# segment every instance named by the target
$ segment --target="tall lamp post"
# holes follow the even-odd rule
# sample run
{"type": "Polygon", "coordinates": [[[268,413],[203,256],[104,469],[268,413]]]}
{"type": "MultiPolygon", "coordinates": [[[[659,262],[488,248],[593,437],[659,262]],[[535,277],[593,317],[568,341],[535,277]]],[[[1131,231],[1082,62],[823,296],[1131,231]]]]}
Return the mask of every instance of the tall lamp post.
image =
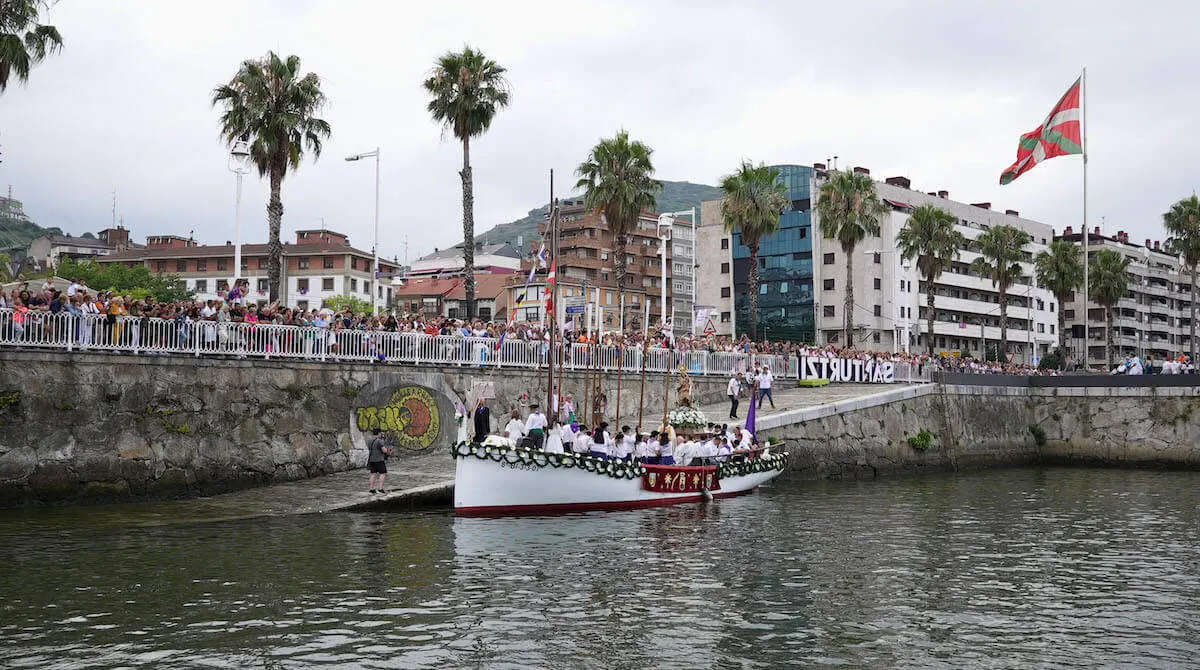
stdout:
{"type": "Polygon", "coordinates": [[[381,292],[379,285],[380,278],[378,249],[379,219],[380,175],[380,150],[378,146],[373,151],[347,156],[345,161],[356,161],[366,158],[375,158],[375,194],[374,217],[374,237],[372,247],[373,260],[372,265],[372,313],[378,313],[378,301],[377,297],[381,292]]]}
{"type": "Polygon", "coordinates": [[[666,314],[667,314],[666,298],[667,284],[667,266],[666,262],[667,254],[667,243],[669,240],[669,235],[675,219],[671,214],[661,214],[658,219],[658,230],[660,243],[661,265],[661,299],[660,320],[665,329],[667,322],[666,314]]]}
{"type": "Polygon", "coordinates": [[[240,204],[244,177],[251,170],[249,144],[244,135],[233,143],[228,162],[228,168],[236,175],[235,216],[235,247],[234,268],[232,280],[232,285],[236,285],[241,273],[241,257],[242,243],[240,213],[240,204]]]}

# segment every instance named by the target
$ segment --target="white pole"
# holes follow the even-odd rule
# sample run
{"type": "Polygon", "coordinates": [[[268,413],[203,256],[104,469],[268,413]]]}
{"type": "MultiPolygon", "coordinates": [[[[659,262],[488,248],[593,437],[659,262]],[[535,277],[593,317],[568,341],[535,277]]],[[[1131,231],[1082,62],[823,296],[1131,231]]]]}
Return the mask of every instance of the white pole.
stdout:
{"type": "Polygon", "coordinates": [[[237,170],[236,175],[235,217],[235,250],[233,280],[233,284],[236,284],[237,280],[240,276],[241,268],[242,243],[240,213],[240,202],[242,193],[243,181],[243,173],[237,170]]]}
{"type": "Polygon", "coordinates": [[[690,211],[692,223],[691,229],[692,233],[692,253],[690,273],[691,283],[689,322],[686,332],[695,332],[695,327],[697,280],[696,274],[697,260],[696,255],[697,251],[697,211],[695,207],[691,207],[690,211]]]}
{"type": "Polygon", "coordinates": [[[375,152],[376,171],[375,178],[374,237],[373,245],[372,302],[372,310],[374,314],[379,314],[378,297],[382,291],[379,285],[380,276],[378,247],[379,233],[380,174],[380,149],[377,145],[375,152]]]}
{"type": "MultiPolygon", "coordinates": [[[[1088,257],[1089,235],[1089,226],[1087,214],[1087,169],[1088,157],[1087,153],[1086,106],[1086,68],[1084,66],[1081,77],[1081,132],[1083,167],[1083,263],[1084,271],[1083,294],[1083,325],[1084,341],[1083,363],[1085,371],[1089,369],[1089,290],[1088,286],[1089,276],[1089,261],[1088,257]]],[[[1105,361],[1106,367],[1110,362],[1105,361]]],[[[1061,304],[1058,309],[1063,309],[1061,304]]]]}
{"type": "Polygon", "coordinates": [[[660,234],[661,268],[661,287],[660,322],[665,326],[666,322],[666,292],[667,288],[666,273],[667,238],[665,233],[660,234]]]}

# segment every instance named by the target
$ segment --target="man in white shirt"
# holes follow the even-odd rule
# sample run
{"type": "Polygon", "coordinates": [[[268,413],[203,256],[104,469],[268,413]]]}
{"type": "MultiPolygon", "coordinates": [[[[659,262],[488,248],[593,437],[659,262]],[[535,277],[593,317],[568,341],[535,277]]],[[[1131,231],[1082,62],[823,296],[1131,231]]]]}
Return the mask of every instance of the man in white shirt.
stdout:
{"type": "Polygon", "coordinates": [[[740,389],[736,371],[731,376],[727,385],[727,393],[730,403],[729,419],[737,419],[737,411],[739,403],[738,396],[740,389]]]}
{"type": "Polygon", "coordinates": [[[773,378],[769,367],[764,366],[761,373],[758,376],[759,388],[760,392],[758,404],[758,409],[761,409],[763,398],[770,399],[771,409],[776,408],[773,401],[772,390],[773,378]]]}
{"type": "Polygon", "coordinates": [[[73,279],[67,290],[67,298],[75,297],[80,289],[80,285],[77,279],[73,279]]]}
{"type": "Polygon", "coordinates": [[[525,424],[525,434],[532,440],[534,449],[542,449],[545,437],[545,430],[548,424],[547,420],[544,414],[540,411],[538,403],[530,403],[530,413],[525,424]]]}

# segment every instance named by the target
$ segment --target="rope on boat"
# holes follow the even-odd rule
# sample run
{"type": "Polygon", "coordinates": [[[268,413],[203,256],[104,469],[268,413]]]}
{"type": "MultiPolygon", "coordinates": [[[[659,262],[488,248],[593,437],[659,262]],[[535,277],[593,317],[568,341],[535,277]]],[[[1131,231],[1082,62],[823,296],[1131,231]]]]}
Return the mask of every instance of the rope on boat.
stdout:
{"type": "MultiPolygon", "coordinates": [[[[498,463],[521,464],[558,468],[579,468],[591,473],[604,475],[617,479],[634,479],[642,477],[648,471],[639,463],[600,459],[587,455],[549,453],[541,451],[489,446],[475,443],[460,442],[452,448],[452,455],[457,458],[465,458],[469,456],[498,463]]],[[[787,460],[787,453],[763,455],[753,460],[722,462],[718,464],[718,477],[726,478],[785,469],[787,460]]]]}

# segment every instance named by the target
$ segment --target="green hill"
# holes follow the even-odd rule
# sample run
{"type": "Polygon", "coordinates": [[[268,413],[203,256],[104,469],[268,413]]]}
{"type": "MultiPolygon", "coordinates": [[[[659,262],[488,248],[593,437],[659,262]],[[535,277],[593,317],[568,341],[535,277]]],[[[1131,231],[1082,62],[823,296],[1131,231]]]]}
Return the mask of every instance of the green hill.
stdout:
{"type": "MultiPolygon", "coordinates": [[[[696,207],[698,216],[701,201],[720,199],[724,193],[719,188],[707,185],[665,180],[656,205],[656,211],[679,211],[696,207]]],[[[528,215],[515,221],[499,225],[476,235],[478,240],[486,242],[498,242],[509,241],[515,244],[519,235],[525,244],[538,238],[537,225],[544,220],[548,212],[548,204],[530,211],[528,215]]]]}

